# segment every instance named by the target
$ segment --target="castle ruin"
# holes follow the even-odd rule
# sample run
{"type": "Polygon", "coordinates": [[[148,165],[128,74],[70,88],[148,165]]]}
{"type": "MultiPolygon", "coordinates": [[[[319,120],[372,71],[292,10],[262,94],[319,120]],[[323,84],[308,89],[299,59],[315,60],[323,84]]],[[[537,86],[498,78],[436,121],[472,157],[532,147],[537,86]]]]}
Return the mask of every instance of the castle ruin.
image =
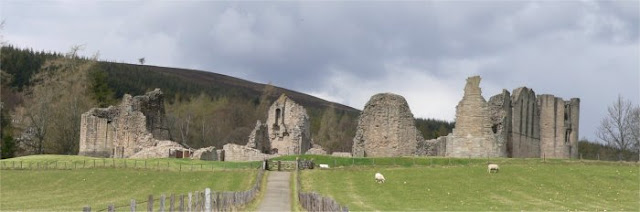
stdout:
{"type": "Polygon", "coordinates": [[[224,161],[250,161],[261,160],[282,155],[307,154],[319,154],[326,153],[321,146],[312,144],[310,132],[310,122],[306,110],[300,105],[296,103],[283,93],[270,107],[267,113],[267,119],[265,123],[258,120],[254,129],[248,137],[248,141],[246,145],[228,144],[224,145],[224,161]]]}
{"type": "Polygon", "coordinates": [[[566,101],[548,94],[538,95],[530,88],[522,87],[514,89],[512,95],[505,89],[501,93],[490,98],[489,103],[482,97],[479,85],[480,76],[468,77],[463,98],[458,105],[456,111],[456,123],[453,132],[447,136],[427,141],[427,148],[432,148],[430,155],[436,155],[454,157],[507,157],[530,158],[542,157],[557,158],[578,158],[578,149],[579,106],[580,100],[576,98],[566,101]]]}
{"type": "MultiPolygon", "coordinates": [[[[129,93],[124,95],[121,103],[117,106],[110,106],[106,108],[93,108],[81,116],[81,123],[79,149],[79,155],[98,157],[125,158],[153,158],[170,157],[178,151],[192,151],[171,140],[166,120],[164,106],[164,97],[159,88],[144,95],[132,97],[129,93]]],[[[216,158],[216,151],[211,147],[197,150],[195,154],[191,154],[191,158],[208,159],[216,158]]]]}
{"type": "Polygon", "coordinates": [[[423,140],[420,134],[415,128],[414,120],[406,102],[401,96],[389,94],[377,94],[372,97],[361,114],[354,139],[352,155],[356,157],[387,157],[413,155],[421,155],[455,157],[478,157],[551,158],[578,158],[579,98],[573,98],[567,101],[549,94],[537,95],[532,89],[525,87],[516,88],[511,93],[503,89],[501,93],[493,96],[487,101],[483,98],[480,86],[481,77],[474,76],[467,79],[462,100],[457,104],[455,128],[449,135],[429,140],[423,140]]]}
{"type": "Polygon", "coordinates": [[[386,157],[415,155],[419,143],[424,141],[422,136],[415,126],[415,121],[407,102],[402,96],[390,93],[382,93],[375,95],[368,101],[360,115],[356,132],[353,142],[352,152],[354,157],[386,157]]]}

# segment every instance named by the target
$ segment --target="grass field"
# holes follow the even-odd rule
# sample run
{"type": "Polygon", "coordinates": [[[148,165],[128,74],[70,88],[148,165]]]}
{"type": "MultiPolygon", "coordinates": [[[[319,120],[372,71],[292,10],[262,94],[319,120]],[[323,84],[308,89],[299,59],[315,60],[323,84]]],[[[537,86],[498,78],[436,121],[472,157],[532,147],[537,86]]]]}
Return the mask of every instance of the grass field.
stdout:
{"type": "MultiPolygon", "coordinates": [[[[350,210],[361,211],[397,211],[420,210],[450,211],[549,210],[579,210],[640,211],[640,185],[639,166],[635,164],[589,161],[548,160],[544,162],[540,159],[491,159],[501,165],[500,173],[488,174],[486,168],[486,159],[455,159],[453,163],[446,158],[376,158],[377,164],[383,161],[395,160],[396,166],[381,165],[353,166],[327,170],[311,170],[302,172],[303,191],[315,191],[334,198],[340,203],[348,206],[350,210]],[[377,172],[383,173],[387,181],[383,184],[375,183],[373,175],[377,172]],[[435,165],[424,165],[426,160],[435,165]]],[[[332,158],[324,157],[315,157],[318,161],[331,164],[332,160],[337,164],[349,162],[350,158],[332,158]]]]}
{"type": "MultiPolygon", "coordinates": [[[[37,210],[58,211],[81,210],[83,206],[90,205],[94,211],[107,208],[107,204],[113,203],[117,206],[123,206],[128,205],[131,199],[135,198],[137,202],[147,201],[148,195],[153,194],[155,199],[162,194],[184,194],[208,187],[217,191],[237,191],[249,189],[253,184],[257,172],[253,169],[220,169],[224,166],[218,162],[176,159],[151,159],[147,161],[148,168],[133,168],[133,160],[120,159],[116,162],[127,163],[128,168],[103,168],[99,165],[95,168],[90,167],[73,169],[17,169],[4,169],[0,171],[0,210],[37,210]],[[163,164],[169,163],[169,170],[157,169],[152,169],[150,164],[157,161],[163,164]],[[197,167],[192,172],[188,167],[196,167],[202,164],[204,168],[200,171],[197,167]],[[183,165],[183,172],[175,168],[183,165]],[[212,164],[214,171],[210,171],[212,164]]],[[[59,166],[63,161],[72,162],[89,161],[95,159],[78,156],[62,156],[44,155],[42,156],[32,156],[0,161],[2,162],[23,161],[23,165],[30,162],[52,165],[52,161],[57,161],[59,166]]],[[[138,210],[146,210],[146,204],[138,204],[138,210]]],[[[241,167],[241,162],[228,167],[241,167]]],[[[137,160],[139,165],[145,160],[137,160]]]]}

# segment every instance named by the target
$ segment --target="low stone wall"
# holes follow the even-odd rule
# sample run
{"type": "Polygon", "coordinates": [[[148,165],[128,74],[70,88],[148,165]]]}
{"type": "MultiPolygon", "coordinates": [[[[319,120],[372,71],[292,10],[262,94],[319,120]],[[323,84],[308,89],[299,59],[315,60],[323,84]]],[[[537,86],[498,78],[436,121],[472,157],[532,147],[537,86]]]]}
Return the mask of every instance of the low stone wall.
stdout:
{"type": "Polygon", "coordinates": [[[240,145],[234,144],[227,144],[223,146],[224,154],[224,161],[261,161],[265,159],[268,159],[276,155],[272,155],[261,153],[259,150],[240,145]]]}
{"type": "Polygon", "coordinates": [[[341,157],[352,157],[352,154],[349,152],[334,152],[330,155],[332,156],[341,157]]]}

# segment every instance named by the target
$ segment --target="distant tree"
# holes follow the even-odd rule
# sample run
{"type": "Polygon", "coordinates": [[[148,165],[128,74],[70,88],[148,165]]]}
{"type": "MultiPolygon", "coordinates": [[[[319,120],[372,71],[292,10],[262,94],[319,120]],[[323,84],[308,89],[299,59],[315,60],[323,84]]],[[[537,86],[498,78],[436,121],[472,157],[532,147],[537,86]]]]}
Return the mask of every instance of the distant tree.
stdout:
{"type": "Polygon", "coordinates": [[[145,58],[143,57],[141,58],[138,59],[138,60],[141,65],[144,65],[145,61],[145,58]]]}
{"type": "Polygon", "coordinates": [[[618,96],[618,99],[613,104],[608,107],[608,113],[602,120],[600,125],[597,130],[597,137],[612,147],[617,149],[618,160],[622,160],[622,153],[626,150],[631,150],[633,146],[638,146],[638,130],[640,130],[638,123],[637,125],[638,119],[637,114],[639,114],[638,107],[633,105],[630,101],[625,100],[622,96],[618,96]]]}

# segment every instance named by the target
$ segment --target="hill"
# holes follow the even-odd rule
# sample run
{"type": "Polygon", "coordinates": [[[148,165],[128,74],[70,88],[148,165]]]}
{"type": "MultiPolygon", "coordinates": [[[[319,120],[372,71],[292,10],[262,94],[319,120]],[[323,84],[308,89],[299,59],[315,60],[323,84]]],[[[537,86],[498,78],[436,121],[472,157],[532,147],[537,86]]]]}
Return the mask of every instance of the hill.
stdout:
{"type": "MultiPolygon", "coordinates": [[[[165,95],[165,105],[172,139],[192,147],[215,146],[219,148],[226,143],[244,144],[256,121],[266,119],[266,112],[271,103],[280,95],[284,93],[306,108],[311,120],[311,132],[313,141],[331,152],[338,151],[351,151],[352,140],[355,134],[359,110],[302,93],[268,84],[257,83],[220,74],[197,70],[109,62],[79,57],[73,51],[65,54],[37,51],[6,46],[1,49],[0,59],[2,78],[2,136],[5,140],[3,158],[17,151],[19,155],[38,153],[67,154],[77,154],[77,149],[80,115],[92,107],[104,107],[117,104],[124,94],[140,95],[155,88],[161,88],[165,95]],[[37,123],[49,123],[43,127],[37,123]]],[[[449,133],[453,126],[450,122],[428,119],[417,119],[417,125],[425,138],[429,139],[449,133]]]]}

